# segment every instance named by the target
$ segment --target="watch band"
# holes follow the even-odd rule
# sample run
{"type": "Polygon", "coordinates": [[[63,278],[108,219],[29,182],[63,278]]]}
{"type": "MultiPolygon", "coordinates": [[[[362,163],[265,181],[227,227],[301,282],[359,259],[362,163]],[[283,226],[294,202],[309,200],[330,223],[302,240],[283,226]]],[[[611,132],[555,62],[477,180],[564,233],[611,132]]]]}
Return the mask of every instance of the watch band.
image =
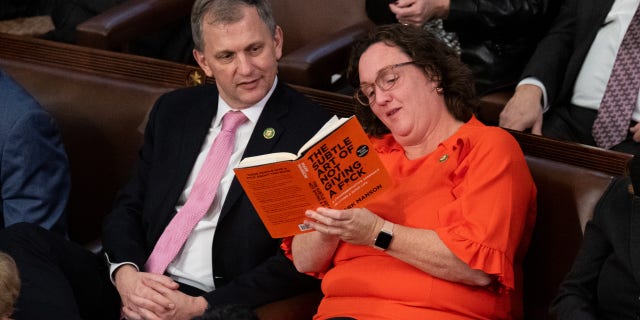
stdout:
{"type": "Polygon", "coordinates": [[[394,224],[391,222],[387,220],[384,220],[383,227],[382,225],[381,231],[383,231],[389,234],[393,235],[393,230],[394,224]]]}
{"type": "Polygon", "coordinates": [[[382,227],[377,236],[374,240],[374,244],[373,244],[375,248],[381,250],[387,250],[393,237],[393,230],[394,224],[389,221],[385,220],[382,227]]]}

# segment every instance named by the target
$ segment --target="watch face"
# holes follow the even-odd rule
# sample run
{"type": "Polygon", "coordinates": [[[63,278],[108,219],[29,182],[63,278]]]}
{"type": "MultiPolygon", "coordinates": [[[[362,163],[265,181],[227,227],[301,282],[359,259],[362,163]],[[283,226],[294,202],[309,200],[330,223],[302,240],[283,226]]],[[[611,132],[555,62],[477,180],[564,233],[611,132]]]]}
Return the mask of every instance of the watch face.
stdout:
{"type": "Polygon", "coordinates": [[[392,239],[392,235],[383,231],[381,231],[376,238],[375,241],[374,245],[379,248],[383,249],[387,249],[389,246],[392,239]]]}

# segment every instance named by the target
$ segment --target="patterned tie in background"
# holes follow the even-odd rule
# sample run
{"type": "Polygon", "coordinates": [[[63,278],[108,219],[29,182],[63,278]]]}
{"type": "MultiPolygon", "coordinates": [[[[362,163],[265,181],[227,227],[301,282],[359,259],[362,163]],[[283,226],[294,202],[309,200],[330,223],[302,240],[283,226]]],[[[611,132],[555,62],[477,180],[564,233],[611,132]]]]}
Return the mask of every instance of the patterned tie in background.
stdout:
{"type": "Polygon", "coordinates": [[[233,151],[236,129],[248,118],[241,112],[228,112],[223,116],[222,130],[215,139],[193,186],[186,202],[167,226],[155,246],[145,266],[145,271],[162,275],[169,264],[176,256],[197,223],[204,216],[211,206],[221,179],[233,151]]]}
{"type": "Polygon", "coordinates": [[[621,43],[598,113],[592,129],[592,133],[597,146],[608,149],[622,142],[627,136],[632,113],[635,108],[640,87],[640,5],[633,17],[621,43]]]}

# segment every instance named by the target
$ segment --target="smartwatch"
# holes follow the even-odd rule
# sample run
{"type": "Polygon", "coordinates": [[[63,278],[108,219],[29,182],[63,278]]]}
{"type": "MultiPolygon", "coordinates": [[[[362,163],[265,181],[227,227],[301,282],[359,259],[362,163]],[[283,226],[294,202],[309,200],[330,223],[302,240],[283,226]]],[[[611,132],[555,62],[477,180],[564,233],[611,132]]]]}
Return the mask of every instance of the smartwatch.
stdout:
{"type": "Polygon", "coordinates": [[[382,228],[374,240],[374,246],[375,248],[383,251],[387,249],[389,246],[393,237],[393,230],[394,224],[389,221],[385,220],[382,228]]]}

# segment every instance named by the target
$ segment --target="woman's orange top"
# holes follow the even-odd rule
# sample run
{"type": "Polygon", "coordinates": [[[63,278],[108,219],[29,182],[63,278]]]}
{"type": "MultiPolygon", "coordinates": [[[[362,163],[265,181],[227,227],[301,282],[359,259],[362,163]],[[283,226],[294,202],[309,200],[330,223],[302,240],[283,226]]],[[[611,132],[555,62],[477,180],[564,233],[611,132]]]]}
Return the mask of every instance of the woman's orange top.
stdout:
{"type": "MultiPolygon", "coordinates": [[[[535,220],[536,202],[536,189],[520,148],[512,136],[500,128],[485,126],[473,117],[453,135],[439,145],[435,151],[421,158],[412,160],[407,159],[400,145],[389,135],[373,140],[375,148],[394,180],[394,187],[378,196],[366,205],[368,209],[385,219],[404,226],[434,230],[447,247],[459,258],[471,267],[496,276],[496,283],[488,287],[471,286],[439,279],[372,247],[340,243],[333,259],[333,266],[322,275],[322,289],[325,296],[320,305],[315,320],[341,316],[363,319],[506,319],[521,317],[522,309],[521,292],[522,281],[521,263],[528,244],[535,220]]],[[[290,255],[290,239],[286,239],[282,247],[290,255]]]]}

